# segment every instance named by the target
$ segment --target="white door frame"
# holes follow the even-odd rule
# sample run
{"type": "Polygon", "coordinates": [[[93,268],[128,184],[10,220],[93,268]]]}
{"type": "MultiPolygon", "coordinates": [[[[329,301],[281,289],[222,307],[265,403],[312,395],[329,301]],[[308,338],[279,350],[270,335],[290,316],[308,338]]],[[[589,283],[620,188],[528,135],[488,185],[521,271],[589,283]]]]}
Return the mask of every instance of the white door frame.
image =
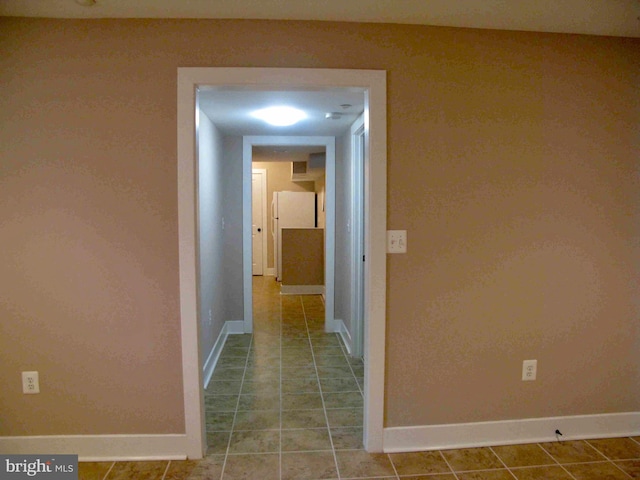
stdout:
{"type": "Polygon", "coordinates": [[[351,317],[352,331],[351,354],[355,357],[363,357],[364,317],[364,300],[363,296],[364,266],[363,256],[365,256],[363,245],[364,232],[363,230],[364,210],[364,170],[366,150],[361,147],[361,136],[365,135],[364,114],[352,124],[350,129],[351,141],[351,216],[350,220],[351,226],[351,234],[350,238],[352,263],[351,270],[351,317]]]}
{"type": "Polygon", "coordinates": [[[284,88],[320,89],[355,88],[365,93],[365,134],[369,155],[365,170],[365,213],[366,217],[365,248],[366,261],[365,266],[365,366],[364,447],[371,452],[383,452],[386,295],[386,208],[387,204],[386,113],[386,72],[369,70],[266,68],[227,68],[195,67],[178,69],[177,94],[177,155],[180,311],[185,423],[185,435],[180,441],[188,458],[200,458],[205,454],[206,443],[204,427],[204,400],[202,384],[202,366],[200,360],[197,275],[196,172],[196,92],[199,86],[238,86],[255,89],[284,88]]]}
{"type": "Polygon", "coordinates": [[[251,192],[252,151],[254,146],[313,146],[324,147],[326,153],[325,172],[326,182],[325,199],[326,203],[325,252],[325,332],[335,332],[334,316],[335,238],[335,138],[328,136],[243,136],[243,287],[244,309],[244,333],[251,333],[253,325],[252,278],[252,250],[251,235],[252,231],[251,214],[252,201],[251,192]]]}
{"type": "Polygon", "coordinates": [[[261,239],[262,239],[261,245],[262,255],[262,274],[263,276],[267,275],[268,260],[267,256],[268,248],[267,250],[268,239],[267,235],[268,231],[269,219],[267,209],[267,169],[261,169],[251,168],[251,174],[256,173],[261,175],[262,197],[262,210],[263,222],[261,239]]]}

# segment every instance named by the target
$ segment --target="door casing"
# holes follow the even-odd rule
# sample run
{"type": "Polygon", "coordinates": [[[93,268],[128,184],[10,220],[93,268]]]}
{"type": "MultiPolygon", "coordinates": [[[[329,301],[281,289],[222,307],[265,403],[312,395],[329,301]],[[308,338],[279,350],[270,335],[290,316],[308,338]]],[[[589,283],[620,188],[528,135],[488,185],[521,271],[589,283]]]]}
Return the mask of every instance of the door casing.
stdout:
{"type": "Polygon", "coordinates": [[[326,156],[325,174],[326,178],[326,219],[325,232],[326,236],[325,255],[325,332],[335,332],[334,319],[335,234],[335,138],[327,136],[243,136],[243,265],[244,329],[245,333],[251,333],[253,329],[253,304],[252,299],[251,236],[252,230],[251,213],[252,201],[251,197],[252,153],[254,146],[321,146],[325,148],[326,156]]]}
{"type": "Polygon", "coordinates": [[[201,86],[239,87],[259,89],[282,88],[313,89],[358,89],[365,94],[365,143],[369,153],[365,166],[365,253],[367,260],[364,267],[364,353],[365,359],[364,448],[371,452],[383,452],[386,303],[386,192],[387,188],[386,151],[386,72],[373,70],[270,68],[236,68],[195,67],[178,69],[177,96],[178,166],[177,170],[178,190],[179,272],[185,434],[176,436],[176,440],[189,458],[202,458],[205,452],[204,401],[201,355],[199,343],[197,237],[196,210],[197,201],[196,174],[196,91],[201,86]]]}
{"type": "Polygon", "coordinates": [[[365,196],[364,185],[364,171],[366,150],[363,146],[363,138],[365,134],[364,116],[360,116],[351,127],[350,131],[351,139],[351,154],[352,158],[351,169],[351,230],[351,256],[353,263],[351,271],[351,320],[352,330],[351,355],[355,357],[363,357],[364,349],[364,265],[365,261],[364,240],[364,200],[365,196]]]}

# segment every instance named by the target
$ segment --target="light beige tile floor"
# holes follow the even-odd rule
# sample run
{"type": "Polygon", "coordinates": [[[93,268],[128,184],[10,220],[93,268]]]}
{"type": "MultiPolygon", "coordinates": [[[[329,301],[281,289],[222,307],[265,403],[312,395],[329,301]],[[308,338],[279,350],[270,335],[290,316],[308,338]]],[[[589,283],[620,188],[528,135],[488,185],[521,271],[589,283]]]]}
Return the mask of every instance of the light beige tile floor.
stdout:
{"type": "Polygon", "coordinates": [[[209,448],[207,456],[199,461],[87,463],[79,464],[79,478],[85,480],[335,480],[343,479],[409,480],[617,480],[640,479],[640,437],[559,442],[411,453],[369,454],[362,447],[363,391],[363,364],[361,360],[349,358],[337,335],[323,333],[324,306],[320,296],[280,296],[274,277],[254,277],[254,334],[229,336],[205,395],[206,425],[209,448]]]}

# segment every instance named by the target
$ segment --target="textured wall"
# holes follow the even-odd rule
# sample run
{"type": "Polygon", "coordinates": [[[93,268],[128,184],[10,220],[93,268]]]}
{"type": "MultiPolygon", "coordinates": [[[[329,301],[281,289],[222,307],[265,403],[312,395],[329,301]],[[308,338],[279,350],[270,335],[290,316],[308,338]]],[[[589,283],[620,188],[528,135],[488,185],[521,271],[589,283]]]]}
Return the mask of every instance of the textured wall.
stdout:
{"type": "Polygon", "coordinates": [[[224,184],[225,179],[222,173],[224,159],[221,134],[208,117],[201,113],[199,117],[198,128],[197,171],[198,185],[199,275],[199,297],[201,365],[203,366],[216,342],[227,318],[225,318],[225,289],[224,264],[226,256],[224,250],[223,233],[224,184]]]}
{"type": "MultiPolygon", "coordinates": [[[[254,66],[382,69],[388,72],[388,228],[408,230],[409,253],[388,258],[386,426],[417,425],[640,410],[638,360],[638,171],[640,91],[640,44],[639,40],[409,26],[301,22],[101,20],[91,21],[2,19],[0,23],[0,362],[1,435],[107,433],[170,433],[183,431],[179,317],[176,158],[176,69],[181,66],[254,66]],[[42,394],[25,398],[20,394],[20,370],[40,370],[42,394]],[[538,382],[520,382],[522,359],[538,358],[538,382]]],[[[240,197],[237,173],[231,172],[229,198],[240,197]]],[[[233,249],[237,230],[232,224],[224,239],[233,249]]],[[[225,205],[225,214],[241,221],[233,205],[225,205]]],[[[234,265],[224,265],[229,280],[236,282],[234,265]]],[[[232,320],[240,299],[227,313],[232,320]]]]}

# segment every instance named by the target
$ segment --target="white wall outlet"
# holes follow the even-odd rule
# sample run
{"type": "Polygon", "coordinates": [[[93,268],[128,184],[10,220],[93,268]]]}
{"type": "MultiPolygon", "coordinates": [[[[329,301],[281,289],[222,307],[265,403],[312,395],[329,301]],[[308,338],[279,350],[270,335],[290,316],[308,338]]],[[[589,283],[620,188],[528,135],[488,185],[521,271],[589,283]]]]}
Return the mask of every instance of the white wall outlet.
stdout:
{"type": "Polygon", "coordinates": [[[212,324],[212,309],[209,309],[208,314],[208,326],[211,326],[212,324]]]}
{"type": "Polygon", "coordinates": [[[407,253],[407,230],[387,230],[387,253],[407,253]]]}
{"type": "Polygon", "coordinates": [[[522,370],[522,381],[532,381],[536,380],[537,372],[537,360],[524,360],[522,370]]]}
{"type": "Polygon", "coordinates": [[[37,371],[23,371],[22,374],[22,378],[23,394],[36,394],[40,393],[39,386],[39,375],[37,371]]]}

